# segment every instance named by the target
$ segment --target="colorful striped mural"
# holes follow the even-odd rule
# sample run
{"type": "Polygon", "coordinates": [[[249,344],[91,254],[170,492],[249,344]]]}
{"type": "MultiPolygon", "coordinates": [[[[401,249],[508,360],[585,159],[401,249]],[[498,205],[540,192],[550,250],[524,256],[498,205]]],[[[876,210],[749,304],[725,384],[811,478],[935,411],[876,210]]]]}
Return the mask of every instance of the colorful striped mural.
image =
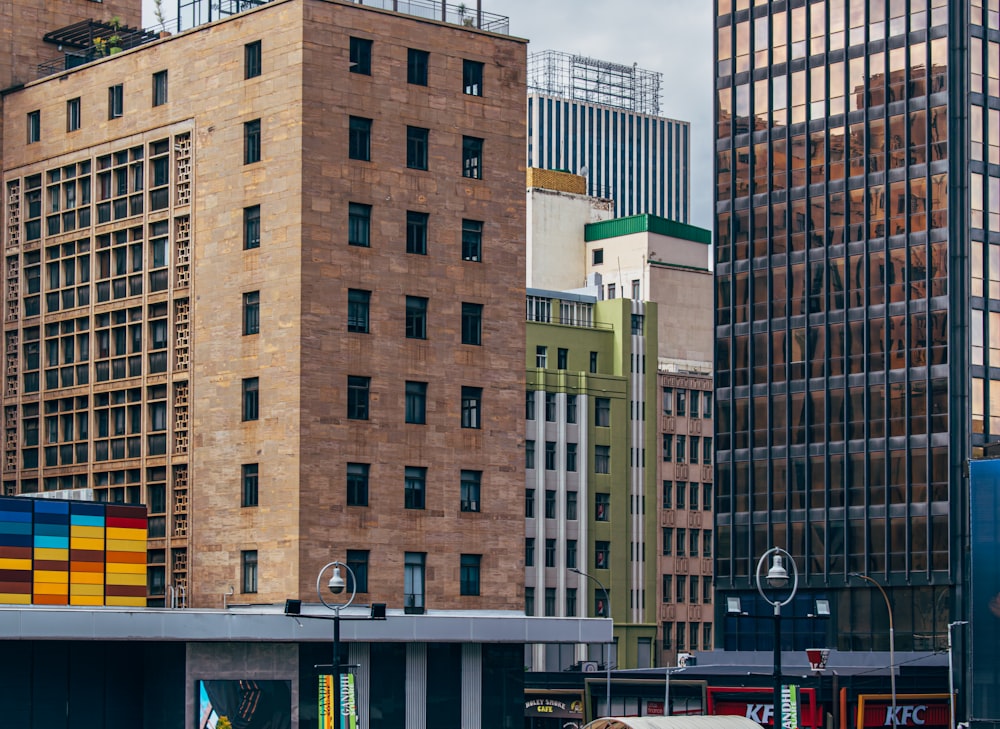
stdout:
{"type": "Polygon", "coordinates": [[[0,604],[18,604],[145,607],[146,603],[146,554],[147,520],[145,507],[77,501],[0,497],[0,604]]]}

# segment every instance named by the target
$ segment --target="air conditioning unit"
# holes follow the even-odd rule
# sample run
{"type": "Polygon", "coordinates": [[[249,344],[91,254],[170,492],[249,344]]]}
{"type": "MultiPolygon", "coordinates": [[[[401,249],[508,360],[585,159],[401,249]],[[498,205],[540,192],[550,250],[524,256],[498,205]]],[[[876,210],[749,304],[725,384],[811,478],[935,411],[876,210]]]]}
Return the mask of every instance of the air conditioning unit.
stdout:
{"type": "Polygon", "coordinates": [[[594,661],[584,661],[580,663],[580,668],[581,672],[590,673],[594,673],[598,671],[598,662],[594,661]]]}

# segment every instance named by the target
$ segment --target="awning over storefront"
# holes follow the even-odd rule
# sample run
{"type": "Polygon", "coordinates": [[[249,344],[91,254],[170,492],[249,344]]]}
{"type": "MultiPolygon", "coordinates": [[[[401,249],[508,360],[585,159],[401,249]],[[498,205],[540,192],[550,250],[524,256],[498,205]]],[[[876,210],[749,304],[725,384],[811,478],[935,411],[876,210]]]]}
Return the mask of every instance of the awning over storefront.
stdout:
{"type": "Polygon", "coordinates": [[[655,717],[643,716],[645,717],[603,718],[597,719],[586,725],[583,729],[762,729],[760,724],[744,717],[738,716],[685,716],[655,717]]]}

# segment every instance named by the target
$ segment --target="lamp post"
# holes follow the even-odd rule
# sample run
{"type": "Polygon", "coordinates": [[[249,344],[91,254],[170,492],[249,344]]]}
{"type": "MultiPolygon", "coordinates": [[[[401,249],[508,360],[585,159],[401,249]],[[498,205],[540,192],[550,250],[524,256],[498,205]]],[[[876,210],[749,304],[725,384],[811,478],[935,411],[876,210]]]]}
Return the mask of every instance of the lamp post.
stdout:
{"type": "Polygon", "coordinates": [[[674,668],[667,666],[665,669],[665,691],[664,712],[664,716],[671,716],[670,695],[670,677],[672,673],[678,673],[686,670],[686,666],[682,666],[674,668]]]}
{"type": "MultiPolygon", "coordinates": [[[[606,672],[606,706],[607,716],[611,715],[611,682],[610,649],[606,644],[604,650],[605,657],[604,657],[606,672]]],[[[578,569],[570,567],[570,571],[580,575],[595,582],[600,587],[604,594],[605,598],[605,604],[608,618],[612,620],[612,632],[613,630],[613,619],[610,607],[610,600],[608,591],[603,584],[597,578],[578,569]]]]}
{"type": "Polygon", "coordinates": [[[953,640],[952,629],[956,626],[968,625],[968,621],[955,621],[948,624],[947,646],[948,650],[949,686],[950,729],[955,729],[956,723],[955,698],[954,673],[953,656],[953,640]]]}
{"type": "Polygon", "coordinates": [[[894,728],[897,724],[897,714],[894,647],[894,628],[892,607],[886,592],[882,586],[874,579],[864,574],[853,572],[847,576],[856,577],[866,581],[875,586],[881,594],[885,602],[887,610],[889,623],[889,647],[891,702],[892,719],[891,724],[894,728]]]}
{"type": "Polygon", "coordinates": [[[332,677],[332,704],[334,727],[339,728],[341,724],[340,718],[342,711],[341,707],[340,688],[341,665],[340,652],[340,611],[351,605],[356,595],[356,580],[352,569],[347,565],[338,561],[332,561],[324,566],[319,572],[316,585],[317,595],[321,603],[326,607],[334,611],[334,629],[332,677]],[[343,593],[347,586],[344,579],[341,575],[340,568],[345,568],[350,576],[351,592],[349,599],[344,603],[328,603],[324,597],[321,588],[323,574],[332,567],[333,572],[326,586],[333,595],[339,595],[343,593]]]}
{"type": "Polygon", "coordinates": [[[781,607],[791,602],[796,594],[798,585],[798,571],[793,559],[787,551],[778,547],[772,547],[761,556],[756,566],[755,577],[756,586],[762,598],[774,608],[774,650],[772,727],[778,729],[782,713],[782,679],[780,635],[781,607]],[[790,575],[784,564],[785,558],[792,567],[792,583],[788,597],[782,600],[779,593],[773,600],[764,592],[764,583],[774,590],[780,591],[788,585],[790,575]],[[765,577],[762,575],[764,566],[770,556],[773,559],[765,577]]]}

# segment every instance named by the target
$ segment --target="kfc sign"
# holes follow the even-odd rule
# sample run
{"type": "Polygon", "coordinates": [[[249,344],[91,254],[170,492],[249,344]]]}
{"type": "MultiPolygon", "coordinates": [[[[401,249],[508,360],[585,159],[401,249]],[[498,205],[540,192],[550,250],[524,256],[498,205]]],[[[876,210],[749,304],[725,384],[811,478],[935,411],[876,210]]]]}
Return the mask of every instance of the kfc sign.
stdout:
{"type": "Polygon", "coordinates": [[[924,728],[939,727],[946,729],[949,724],[949,708],[946,700],[940,702],[930,701],[913,702],[897,703],[895,708],[880,696],[878,701],[866,700],[863,705],[863,727],[905,727],[924,728]]]}

